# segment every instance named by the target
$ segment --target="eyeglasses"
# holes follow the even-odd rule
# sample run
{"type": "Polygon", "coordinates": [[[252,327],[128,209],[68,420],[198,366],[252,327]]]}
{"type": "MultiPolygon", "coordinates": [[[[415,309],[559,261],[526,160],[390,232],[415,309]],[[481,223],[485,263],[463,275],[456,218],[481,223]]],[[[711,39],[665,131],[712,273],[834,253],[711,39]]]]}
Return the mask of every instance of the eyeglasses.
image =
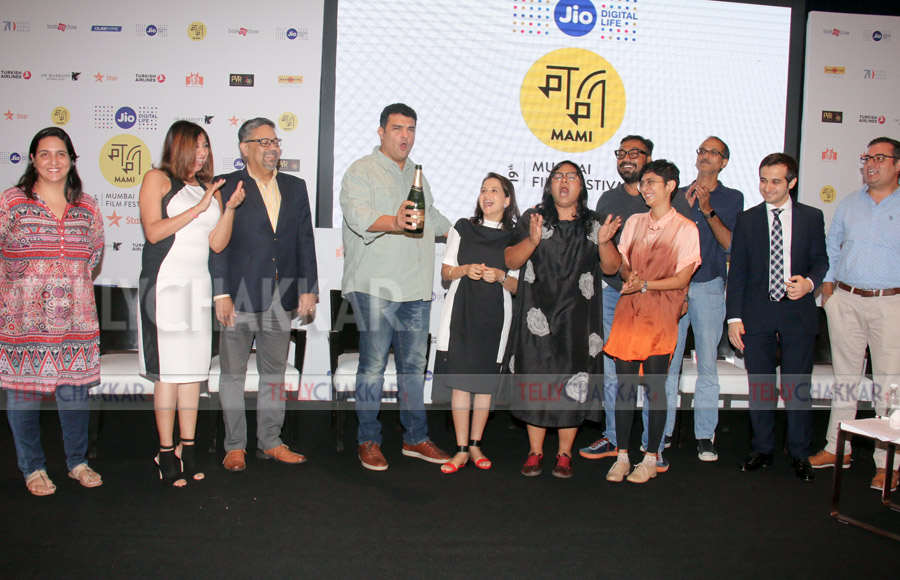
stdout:
{"type": "Polygon", "coordinates": [[[560,172],[555,172],[551,174],[551,179],[554,181],[561,181],[564,179],[570,182],[575,182],[578,178],[578,174],[575,172],[562,173],[560,172]]]}
{"type": "Polygon", "coordinates": [[[648,180],[643,180],[639,182],[639,189],[646,189],[656,184],[665,181],[662,179],[646,179],[648,180]]]}
{"type": "Polygon", "coordinates": [[[860,160],[861,164],[866,164],[870,159],[879,164],[884,162],[886,158],[896,159],[900,159],[900,157],[890,155],[882,154],[871,155],[864,155],[860,156],[860,160]]]}
{"type": "Polygon", "coordinates": [[[707,149],[701,147],[696,150],[697,156],[702,156],[706,154],[710,154],[716,156],[723,157],[724,159],[724,155],[722,152],[715,149],[707,149]]]}
{"type": "Polygon", "coordinates": [[[633,148],[629,150],[618,149],[614,151],[615,157],[620,160],[626,158],[626,154],[629,159],[637,159],[641,155],[649,156],[649,153],[644,151],[637,148],[633,148]]]}
{"type": "Polygon", "coordinates": [[[251,143],[255,142],[260,144],[264,148],[266,148],[273,144],[279,148],[283,140],[279,138],[272,139],[268,138],[261,138],[259,139],[249,139],[243,142],[246,143],[251,143]]]}

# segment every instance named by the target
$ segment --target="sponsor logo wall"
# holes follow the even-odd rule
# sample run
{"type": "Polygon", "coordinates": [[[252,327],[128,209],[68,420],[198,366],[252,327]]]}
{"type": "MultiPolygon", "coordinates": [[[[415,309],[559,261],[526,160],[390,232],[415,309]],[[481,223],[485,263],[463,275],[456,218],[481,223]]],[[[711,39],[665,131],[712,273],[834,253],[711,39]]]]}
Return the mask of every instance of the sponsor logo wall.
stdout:
{"type": "Polygon", "coordinates": [[[80,157],[77,164],[86,191],[98,199],[104,219],[107,250],[96,283],[136,287],[144,238],[138,207],[138,194],[142,177],[159,161],[166,131],[175,120],[186,119],[201,125],[209,134],[218,174],[242,169],[236,132],[243,121],[260,115],[274,120],[283,141],[281,170],[305,179],[311,192],[310,203],[315,214],[322,33],[324,0],[298,3],[287,0],[275,0],[257,14],[246,11],[246,4],[232,0],[194,2],[187,11],[182,2],[163,0],[135,11],[114,0],[98,0],[77,5],[55,3],[51,11],[42,3],[11,0],[0,11],[0,184],[5,190],[17,181],[27,164],[30,140],[39,129],[56,124],[70,134],[80,157]]]}
{"type": "Polygon", "coordinates": [[[900,68],[893,36],[900,31],[900,17],[811,12],[807,24],[806,71],[802,131],[799,188],[799,200],[822,209],[828,227],[840,201],[863,186],[859,156],[865,153],[867,143],[876,137],[885,136],[900,140],[900,108],[896,96],[900,90],[900,68]]]}

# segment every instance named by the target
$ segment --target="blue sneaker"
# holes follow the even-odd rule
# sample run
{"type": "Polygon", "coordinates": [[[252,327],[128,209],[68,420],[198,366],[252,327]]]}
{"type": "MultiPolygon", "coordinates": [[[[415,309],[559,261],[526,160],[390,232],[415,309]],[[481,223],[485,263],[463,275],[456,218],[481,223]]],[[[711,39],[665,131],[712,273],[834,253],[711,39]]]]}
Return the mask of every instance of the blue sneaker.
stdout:
{"type": "Polygon", "coordinates": [[[669,468],[669,464],[663,456],[663,452],[659,452],[657,455],[657,472],[662,473],[666,472],[669,468]]]}
{"type": "Polygon", "coordinates": [[[611,443],[608,438],[604,437],[596,441],[589,446],[580,449],[578,454],[587,459],[598,459],[608,457],[615,457],[618,452],[617,446],[611,443]]]}

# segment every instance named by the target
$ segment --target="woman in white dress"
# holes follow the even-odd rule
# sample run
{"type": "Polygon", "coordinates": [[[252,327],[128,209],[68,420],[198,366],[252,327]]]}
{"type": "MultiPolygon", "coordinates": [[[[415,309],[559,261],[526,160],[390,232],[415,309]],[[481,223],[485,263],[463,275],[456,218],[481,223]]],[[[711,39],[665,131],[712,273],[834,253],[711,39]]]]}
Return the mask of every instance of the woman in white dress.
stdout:
{"type": "Polygon", "coordinates": [[[146,239],[142,255],[142,268],[139,285],[140,301],[139,327],[141,332],[140,357],[142,374],[155,382],[154,404],[160,447],[156,460],[162,481],[177,487],[186,485],[188,476],[200,481],[205,475],[198,470],[194,443],[200,383],[208,378],[211,340],[211,282],[207,264],[210,249],[220,253],[230,241],[235,209],[244,199],[242,184],[224,207],[218,189],[225,180],[212,181],[214,164],[208,136],[200,126],[186,121],[178,121],[170,127],[165,139],[162,160],[158,169],[152,169],[144,176],[139,195],[140,216],[146,239]],[[178,409],[180,440],[177,450],[174,443],[173,427],[178,409]]]}

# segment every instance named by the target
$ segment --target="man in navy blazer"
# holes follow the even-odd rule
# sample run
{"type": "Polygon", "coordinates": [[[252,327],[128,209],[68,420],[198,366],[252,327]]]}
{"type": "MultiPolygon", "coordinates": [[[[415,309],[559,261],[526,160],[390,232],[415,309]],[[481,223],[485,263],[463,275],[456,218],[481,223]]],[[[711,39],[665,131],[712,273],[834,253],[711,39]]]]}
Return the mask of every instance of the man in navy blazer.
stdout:
{"type": "Polygon", "coordinates": [[[313,229],[306,185],[304,180],[277,172],[281,149],[273,121],[262,118],[247,120],[239,130],[239,144],[246,167],[226,176],[221,192],[224,203],[241,183],[246,194],[245,200],[236,213],[230,243],[221,254],[211,254],[210,267],[213,280],[216,316],[223,327],[220,337],[220,394],[226,430],[224,466],[229,471],[244,470],[247,439],[244,400],[244,386],[251,347],[255,337],[259,378],[257,410],[257,456],[291,464],[302,463],[307,458],[290,450],[279,438],[285,415],[285,404],[282,391],[289,345],[292,312],[297,309],[299,316],[311,316],[315,310],[317,287],[317,269],[313,229]]]}
{"type": "Polygon", "coordinates": [[[794,201],[789,193],[797,185],[798,165],[794,158],[781,152],[765,156],[759,167],[759,190],[765,201],[739,214],[734,231],[730,267],[727,284],[726,307],[729,339],[735,347],[743,350],[750,381],[750,413],[753,432],[751,453],[741,466],[741,471],[753,471],[771,464],[775,448],[774,431],[775,411],[778,398],[775,392],[776,350],[781,349],[781,395],[786,401],[788,429],[788,446],[796,476],[808,481],[815,479],[808,459],[812,436],[810,389],[815,339],[818,333],[818,317],[813,291],[821,285],[828,268],[823,215],[821,211],[794,201]],[[772,242],[777,240],[778,265],[773,269],[772,242]]]}

